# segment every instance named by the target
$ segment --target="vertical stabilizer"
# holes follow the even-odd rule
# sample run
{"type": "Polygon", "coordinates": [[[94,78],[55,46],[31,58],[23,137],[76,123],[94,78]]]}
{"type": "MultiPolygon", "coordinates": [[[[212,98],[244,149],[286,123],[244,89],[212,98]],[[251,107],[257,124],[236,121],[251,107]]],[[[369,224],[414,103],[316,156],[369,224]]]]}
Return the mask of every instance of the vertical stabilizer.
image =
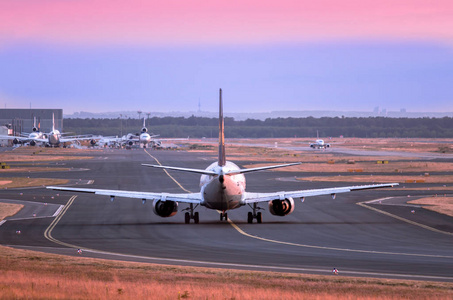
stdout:
{"type": "Polygon", "coordinates": [[[55,130],[55,122],[54,113],[52,113],[52,132],[56,131],[55,130]]]}
{"type": "Polygon", "coordinates": [[[221,166],[225,166],[226,162],[225,153],[225,148],[224,127],[223,107],[222,98],[222,89],[220,89],[219,92],[219,150],[218,165],[221,166]]]}
{"type": "Polygon", "coordinates": [[[147,127],[146,126],[145,122],[145,118],[144,116],[143,123],[143,128],[147,127]]]}

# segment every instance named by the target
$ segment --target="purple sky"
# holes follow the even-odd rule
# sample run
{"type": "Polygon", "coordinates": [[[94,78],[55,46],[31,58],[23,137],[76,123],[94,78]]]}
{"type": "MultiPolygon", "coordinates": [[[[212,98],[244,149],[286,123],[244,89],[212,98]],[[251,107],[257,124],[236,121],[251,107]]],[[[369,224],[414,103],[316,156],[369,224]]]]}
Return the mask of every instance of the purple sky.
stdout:
{"type": "Polygon", "coordinates": [[[207,2],[203,1],[142,1],[96,0],[60,1],[54,0],[32,1],[7,1],[0,2],[0,107],[19,108],[63,108],[65,114],[81,111],[104,112],[125,110],[160,111],[196,111],[200,100],[203,111],[217,111],[218,88],[224,89],[225,112],[263,112],[279,110],[344,110],[371,111],[377,106],[395,111],[405,108],[411,112],[434,112],[453,111],[453,6],[450,1],[377,1],[272,1],[207,2]]]}

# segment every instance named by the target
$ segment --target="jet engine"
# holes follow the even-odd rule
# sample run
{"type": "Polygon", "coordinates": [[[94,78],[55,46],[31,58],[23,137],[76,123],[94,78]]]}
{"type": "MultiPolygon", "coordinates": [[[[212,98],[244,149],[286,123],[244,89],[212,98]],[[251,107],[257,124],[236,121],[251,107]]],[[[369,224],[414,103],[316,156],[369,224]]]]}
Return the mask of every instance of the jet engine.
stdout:
{"type": "Polygon", "coordinates": [[[155,214],[161,217],[169,217],[174,216],[177,212],[178,207],[178,203],[173,201],[168,201],[154,200],[153,203],[153,210],[155,214]]]}
{"type": "Polygon", "coordinates": [[[38,128],[34,127],[32,129],[33,132],[38,132],[38,128]]]}
{"type": "Polygon", "coordinates": [[[269,210],[272,215],[283,216],[285,216],[293,212],[295,206],[293,198],[287,198],[283,200],[276,199],[276,200],[269,201],[269,210]]]}
{"type": "Polygon", "coordinates": [[[145,127],[143,127],[141,131],[141,133],[145,133],[149,130],[145,127]]]}
{"type": "Polygon", "coordinates": [[[90,139],[90,143],[92,146],[96,145],[96,142],[98,142],[94,139],[92,139],[91,141],[90,139]]]}
{"type": "Polygon", "coordinates": [[[20,144],[20,140],[16,138],[13,139],[13,144],[20,144]]]}
{"type": "Polygon", "coordinates": [[[29,144],[31,145],[29,146],[35,146],[36,144],[37,143],[33,140],[31,140],[29,144]]]}
{"type": "Polygon", "coordinates": [[[132,146],[134,143],[131,139],[128,143],[129,146],[132,146]]]}

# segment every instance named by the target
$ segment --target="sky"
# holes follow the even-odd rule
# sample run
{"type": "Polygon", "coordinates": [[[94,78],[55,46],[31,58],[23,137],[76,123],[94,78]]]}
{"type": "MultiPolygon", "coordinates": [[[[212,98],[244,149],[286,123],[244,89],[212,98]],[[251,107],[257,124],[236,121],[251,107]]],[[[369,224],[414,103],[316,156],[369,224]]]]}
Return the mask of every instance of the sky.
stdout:
{"type": "Polygon", "coordinates": [[[202,111],[218,111],[218,88],[223,90],[225,112],[258,112],[310,110],[370,111],[377,107],[396,112],[403,108],[410,112],[453,112],[453,2],[442,0],[380,1],[372,0],[321,0],[237,1],[165,0],[161,1],[131,0],[0,0],[0,108],[62,108],[65,114],[83,111],[88,112],[140,111],[149,112],[196,111],[200,102],[202,111]]]}

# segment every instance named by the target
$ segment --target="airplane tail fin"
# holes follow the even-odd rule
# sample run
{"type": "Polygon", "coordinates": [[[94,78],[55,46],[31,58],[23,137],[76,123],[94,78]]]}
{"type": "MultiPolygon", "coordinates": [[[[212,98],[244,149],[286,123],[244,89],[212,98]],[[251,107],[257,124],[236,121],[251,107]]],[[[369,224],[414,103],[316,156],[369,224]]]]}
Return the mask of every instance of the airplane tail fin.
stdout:
{"type": "Polygon", "coordinates": [[[220,89],[219,92],[219,148],[218,165],[221,166],[225,166],[226,162],[225,149],[224,126],[223,108],[222,99],[222,89],[220,89]]]}
{"type": "Polygon", "coordinates": [[[55,131],[55,122],[54,113],[52,113],[52,132],[55,131]]]}

